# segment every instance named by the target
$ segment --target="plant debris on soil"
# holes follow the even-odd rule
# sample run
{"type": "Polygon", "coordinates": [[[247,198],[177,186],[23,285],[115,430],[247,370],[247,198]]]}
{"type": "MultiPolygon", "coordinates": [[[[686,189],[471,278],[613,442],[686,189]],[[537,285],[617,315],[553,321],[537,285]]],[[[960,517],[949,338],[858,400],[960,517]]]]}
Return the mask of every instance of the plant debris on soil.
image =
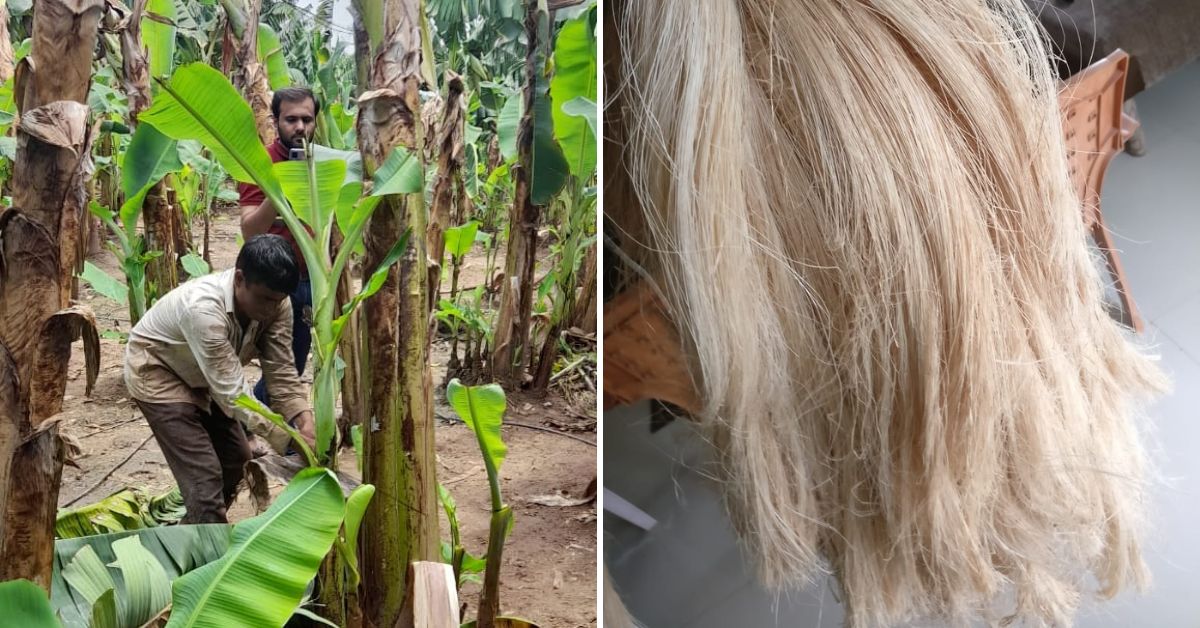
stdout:
{"type": "MultiPolygon", "coordinates": [[[[596,626],[596,501],[581,498],[596,474],[596,402],[594,384],[565,393],[554,385],[544,398],[525,392],[509,392],[503,435],[509,452],[501,471],[503,496],[514,511],[514,526],[505,547],[501,584],[501,612],[531,620],[546,628],[596,626]],[[517,423],[545,428],[528,430],[517,423]],[[561,496],[562,501],[546,500],[546,496],[561,496]]],[[[169,490],[175,481],[145,421],[128,396],[123,380],[124,346],[116,333],[101,338],[101,371],[92,397],[86,398],[82,344],[76,342],[68,372],[69,379],[61,415],[64,435],[79,447],[73,466],[64,467],[59,498],[60,508],[89,492],[76,506],[92,503],[126,487],[142,488],[156,494],[169,490]]],[[[464,546],[473,554],[482,555],[486,548],[490,511],[490,498],[486,473],[476,439],[445,402],[443,391],[448,345],[443,339],[434,339],[432,355],[434,377],[438,479],[456,499],[464,546]]],[[[211,260],[214,271],[232,267],[237,253],[238,219],[235,215],[215,214],[211,225],[211,260]]],[[[128,308],[96,294],[85,284],[80,284],[79,301],[93,308],[101,331],[129,332],[128,308]]],[[[483,280],[483,257],[475,252],[467,256],[460,281],[469,286],[483,280]]],[[[242,491],[229,513],[232,523],[255,515],[248,491],[242,491]]],[[[474,617],[480,585],[468,583],[460,591],[460,604],[465,604],[464,620],[474,617]]],[[[113,277],[122,277],[118,263],[107,250],[90,259],[113,277]]],[[[340,456],[342,470],[358,477],[352,449],[346,448],[340,456]]],[[[259,376],[256,367],[246,368],[253,382],[259,376]]],[[[443,538],[450,536],[443,514],[441,530],[443,538]]],[[[198,237],[203,226],[192,227],[198,237]]]]}

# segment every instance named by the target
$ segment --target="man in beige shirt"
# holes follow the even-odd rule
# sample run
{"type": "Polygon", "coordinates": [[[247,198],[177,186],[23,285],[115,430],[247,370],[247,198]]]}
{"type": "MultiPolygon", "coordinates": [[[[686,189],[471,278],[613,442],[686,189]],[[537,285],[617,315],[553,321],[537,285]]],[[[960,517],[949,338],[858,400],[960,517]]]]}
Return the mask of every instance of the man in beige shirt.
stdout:
{"type": "Polygon", "coordinates": [[[239,420],[282,454],[291,442],[287,432],[264,418],[233,404],[241,394],[253,395],[242,366],[258,356],[270,395],[272,409],[287,418],[311,444],[315,426],[306,388],[299,380],[291,346],[293,318],[288,297],[299,281],[299,270],[289,242],[277,235],[261,235],[250,239],[240,251],[234,269],[191,280],[159,299],[131,331],[127,347],[124,377],[131,396],[143,412],[181,490],[187,509],[186,523],[226,522],[226,513],[251,452],[239,420]]]}

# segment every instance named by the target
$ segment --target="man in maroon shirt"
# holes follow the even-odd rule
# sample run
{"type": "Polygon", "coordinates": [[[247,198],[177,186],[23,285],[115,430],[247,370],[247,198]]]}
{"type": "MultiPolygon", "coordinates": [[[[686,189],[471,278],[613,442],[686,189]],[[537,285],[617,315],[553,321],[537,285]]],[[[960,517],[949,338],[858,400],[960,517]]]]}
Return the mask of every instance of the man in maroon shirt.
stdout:
{"type": "MultiPolygon", "coordinates": [[[[305,262],[288,227],[278,216],[276,209],[257,185],[242,183],[239,187],[241,211],[241,229],[245,242],[262,233],[277,234],[288,240],[299,263],[300,279],[296,291],[290,294],[294,321],[292,346],[298,375],[303,373],[311,345],[311,321],[312,301],[311,286],[305,262]]],[[[316,118],[320,107],[310,89],[301,87],[290,87],[275,91],[272,103],[272,112],[276,122],[278,138],[266,148],[273,162],[288,160],[293,149],[302,149],[311,142],[316,126],[316,118]]],[[[260,380],[254,389],[255,395],[261,402],[270,405],[265,388],[265,380],[260,380]]]]}

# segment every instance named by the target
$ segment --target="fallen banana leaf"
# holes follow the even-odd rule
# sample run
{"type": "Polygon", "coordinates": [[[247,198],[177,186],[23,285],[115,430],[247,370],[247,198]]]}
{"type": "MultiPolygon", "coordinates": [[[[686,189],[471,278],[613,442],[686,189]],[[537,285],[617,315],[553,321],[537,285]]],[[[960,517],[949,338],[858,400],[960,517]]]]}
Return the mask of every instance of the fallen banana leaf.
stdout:
{"type": "MultiPolygon", "coordinates": [[[[57,540],[55,544],[54,572],[51,582],[51,604],[66,628],[88,628],[92,623],[93,614],[91,601],[68,582],[64,576],[75,557],[86,547],[96,556],[100,565],[115,563],[119,559],[113,545],[123,539],[136,538],[143,549],[156,559],[170,581],[190,571],[220,558],[227,550],[230,544],[231,526],[224,524],[203,524],[199,525],[183,525],[149,528],[118,533],[57,540]]],[[[125,580],[114,578],[114,594],[117,600],[126,599],[125,580]]]]}
{"type": "Polygon", "coordinates": [[[178,523],[187,512],[177,486],[171,491],[158,496],[151,496],[144,491],[136,489],[123,489],[95,503],[68,510],[60,510],[56,517],[55,534],[58,539],[63,539],[114,533],[178,523]]]}
{"type": "Polygon", "coordinates": [[[299,605],[320,564],[334,543],[345,513],[345,501],[334,475],[326,469],[310,468],[299,473],[265,513],[234,525],[231,548],[221,558],[185,575],[174,583],[169,628],[222,628],[230,626],[282,626],[299,605]]]}

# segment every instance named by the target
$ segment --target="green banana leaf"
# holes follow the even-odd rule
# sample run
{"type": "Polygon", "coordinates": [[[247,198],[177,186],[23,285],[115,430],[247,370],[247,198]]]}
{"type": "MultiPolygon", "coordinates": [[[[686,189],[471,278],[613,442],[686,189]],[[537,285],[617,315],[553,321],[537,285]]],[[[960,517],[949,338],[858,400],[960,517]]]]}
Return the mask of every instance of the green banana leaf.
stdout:
{"type": "Polygon", "coordinates": [[[151,77],[162,77],[169,76],[174,68],[177,29],[173,24],[176,18],[176,9],[174,0],[149,0],[146,7],[149,14],[164,19],[170,23],[165,23],[148,15],[144,17],[141,22],[144,43],[148,52],[149,69],[151,77]]]}
{"type": "Polygon", "coordinates": [[[85,261],[83,270],[78,276],[89,285],[98,293],[122,305],[127,304],[128,290],[126,285],[89,261],[85,261]]]}
{"type": "Polygon", "coordinates": [[[25,628],[60,628],[60,624],[56,618],[45,592],[31,581],[25,580],[14,580],[0,583],[0,608],[4,609],[4,621],[10,625],[25,628]]]}
{"type": "Polygon", "coordinates": [[[520,92],[515,92],[507,99],[497,118],[497,129],[498,145],[502,156],[506,161],[514,159],[517,154],[516,142],[520,118],[523,110],[522,96],[520,92]]]}
{"type": "Polygon", "coordinates": [[[122,163],[122,189],[127,198],[119,210],[121,225],[130,238],[135,232],[144,200],[150,188],[167,175],[183,169],[176,142],[162,134],[154,126],[142,124],[134,133],[122,163]]]}
{"type": "Polygon", "coordinates": [[[553,107],[547,89],[539,79],[535,96],[530,198],[533,205],[547,205],[564,185],[570,172],[567,160],[559,144],[554,137],[554,119],[552,111],[553,107]]]}
{"type": "Polygon", "coordinates": [[[369,46],[372,55],[378,52],[384,36],[383,30],[384,20],[383,0],[351,0],[352,4],[357,12],[368,35],[369,46]]]}
{"type": "Polygon", "coordinates": [[[498,472],[506,456],[507,448],[502,439],[501,430],[503,415],[506,408],[506,398],[503,390],[497,383],[480,386],[465,386],[455,377],[447,386],[446,391],[447,401],[477,437],[482,452],[489,467],[489,474],[493,471],[498,472]]]}
{"type": "Polygon", "coordinates": [[[347,163],[341,160],[331,160],[314,162],[317,199],[312,197],[308,169],[309,165],[308,161],[284,161],[274,164],[273,169],[295,214],[306,224],[321,234],[330,218],[346,177],[347,163]]]}
{"type": "Polygon", "coordinates": [[[189,253],[180,258],[181,263],[190,278],[197,278],[209,274],[212,270],[203,257],[195,253],[189,253]]]}
{"type": "Polygon", "coordinates": [[[456,259],[460,258],[469,252],[474,243],[479,224],[477,221],[469,221],[468,223],[459,226],[446,229],[444,235],[444,239],[446,252],[456,259]]]}
{"type": "Polygon", "coordinates": [[[171,603],[171,582],[162,566],[153,555],[144,548],[136,537],[128,537],[112,543],[117,559],[114,564],[119,570],[125,585],[126,597],[117,600],[117,605],[124,624],[132,627],[141,626],[158,614],[171,603]]]}
{"type": "Polygon", "coordinates": [[[55,534],[60,539],[106,534],[151,527],[179,522],[186,513],[185,507],[178,487],[160,496],[151,496],[143,491],[132,489],[123,489],[95,503],[68,510],[61,510],[56,517],[55,534]]]}
{"type": "Polygon", "coordinates": [[[167,628],[249,626],[282,626],[300,603],[321,562],[332,546],[343,521],[345,505],[340,487],[333,473],[326,469],[310,468],[300,472],[265,513],[234,526],[232,546],[222,558],[187,574],[174,582],[171,618],[167,628]]]}
{"type": "Polygon", "coordinates": [[[596,11],[594,7],[563,24],[557,35],[554,52],[554,75],[550,84],[550,95],[554,105],[553,110],[554,131],[573,175],[584,182],[591,177],[596,167],[596,138],[586,119],[569,114],[564,108],[567,103],[577,98],[585,98],[595,103],[597,98],[596,11]]]}
{"type": "Polygon", "coordinates": [[[159,83],[163,88],[156,96],[152,107],[138,116],[141,122],[153,125],[164,135],[177,140],[199,140],[235,180],[257,184],[270,197],[283,198],[282,189],[272,170],[272,161],[258,138],[253,112],[230,82],[220,72],[204,63],[193,63],[177,69],[168,83],[159,83]]]}
{"type": "Polygon", "coordinates": [[[267,24],[260,23],[257,36],[257,57],[266,69],[271,90],[275,91],[291,85],[290,72],[282,48],[280,40],[273,28],[267,24]]]}
{"type": "Polygon", "coordinates": [[[359,529],[366,509],[375,493],[375,486],[367,484],[356,488],[346,500],[346,512],[344,524],[344,551],[340,554],[345,560],[352,576],[350,585],[352,589],[358,586],[360,579],[357,557],[357,542],[359,529]]]}
{"type": "MultiPolygon", "coordinates": [[[[94,591],[91,599],[68,581],[67,575],[78,572],[87,563],[75,561],[81,553],[90,554],[96,558],[95,564],[103,565],[121,561],[117,544],[126,539],[137,539],[142,551],[155,560],[168,582],[190,571],[220,558],[229,549],[231,526],[224,524],[204,524],[157,527],[111,534],[56,540],[54,570],[51,582],[51,600],[54,611],[60,616],[65,628],[88,628],[93,622],[93,601],[103,590],[94,591]]],[[[90,573],[93,579],[103,580],[102,574],[107,575],[113,585],[115,600],[129,599],[126,588],[127,582],[123,575],[110,571],[98,571],[93,569],[90,573]]],[[[153,570],[152,566],[146,565],[144,569],[153,570]]]]}
{"type": "MultiPolygon", "coordinates": [[[[535,92],[533,126],[531,200],[535,205],[545,205],[564,185],[570,169],[562,149],[554,136],[554,122],[550,98],[540,79],[535,92]]],[[[515,93],[506,103],[497,120],[497,135],[502,156],[507,160],[513,159],[517,154],[516,140],[523,108],[521,93],[515,93]]]]}
{"type": "Polygon", "coordinates": [[[421,162],[410,153],[402,148],[396,147],[375,173],[372,196],[382,196],[392,194],[410,194],[422,191],[424,179],[421,162]]]}
{"type": "Polygon", "coordinates": [[[168,174],[182,170],[183,166],[176,141],[164,135],[152,125],[141,124],[134,132],[124,156],[121,169],[122,191],[127,196],[132,196],[148,184],[153,184],[168,174]]]}
{"type": "Polygon", "coordinates": [[[560,109],[565,115],[582,118],[586,123],[593,136],[597,135],[598,129],[598,106],[596,102],[585,97],[577,97],[561,104],[560,109]]]}
{"type": "Polygon", "coordinates": [[[129,536],[113,542],[111,547],[117,558],[115,562],[106,567],[91,546],[84,545],[63,570],[63,577],[74,591],[80,594],[90,605],[91,628],[138,628],[160,613],[170,603],[170,581],[163,567],[154,556],[143,547],[136,536],[129,536]],[[116,595],[117,581],[108,567],[118,567],[123,594],[119,599],[116,595]]]}

